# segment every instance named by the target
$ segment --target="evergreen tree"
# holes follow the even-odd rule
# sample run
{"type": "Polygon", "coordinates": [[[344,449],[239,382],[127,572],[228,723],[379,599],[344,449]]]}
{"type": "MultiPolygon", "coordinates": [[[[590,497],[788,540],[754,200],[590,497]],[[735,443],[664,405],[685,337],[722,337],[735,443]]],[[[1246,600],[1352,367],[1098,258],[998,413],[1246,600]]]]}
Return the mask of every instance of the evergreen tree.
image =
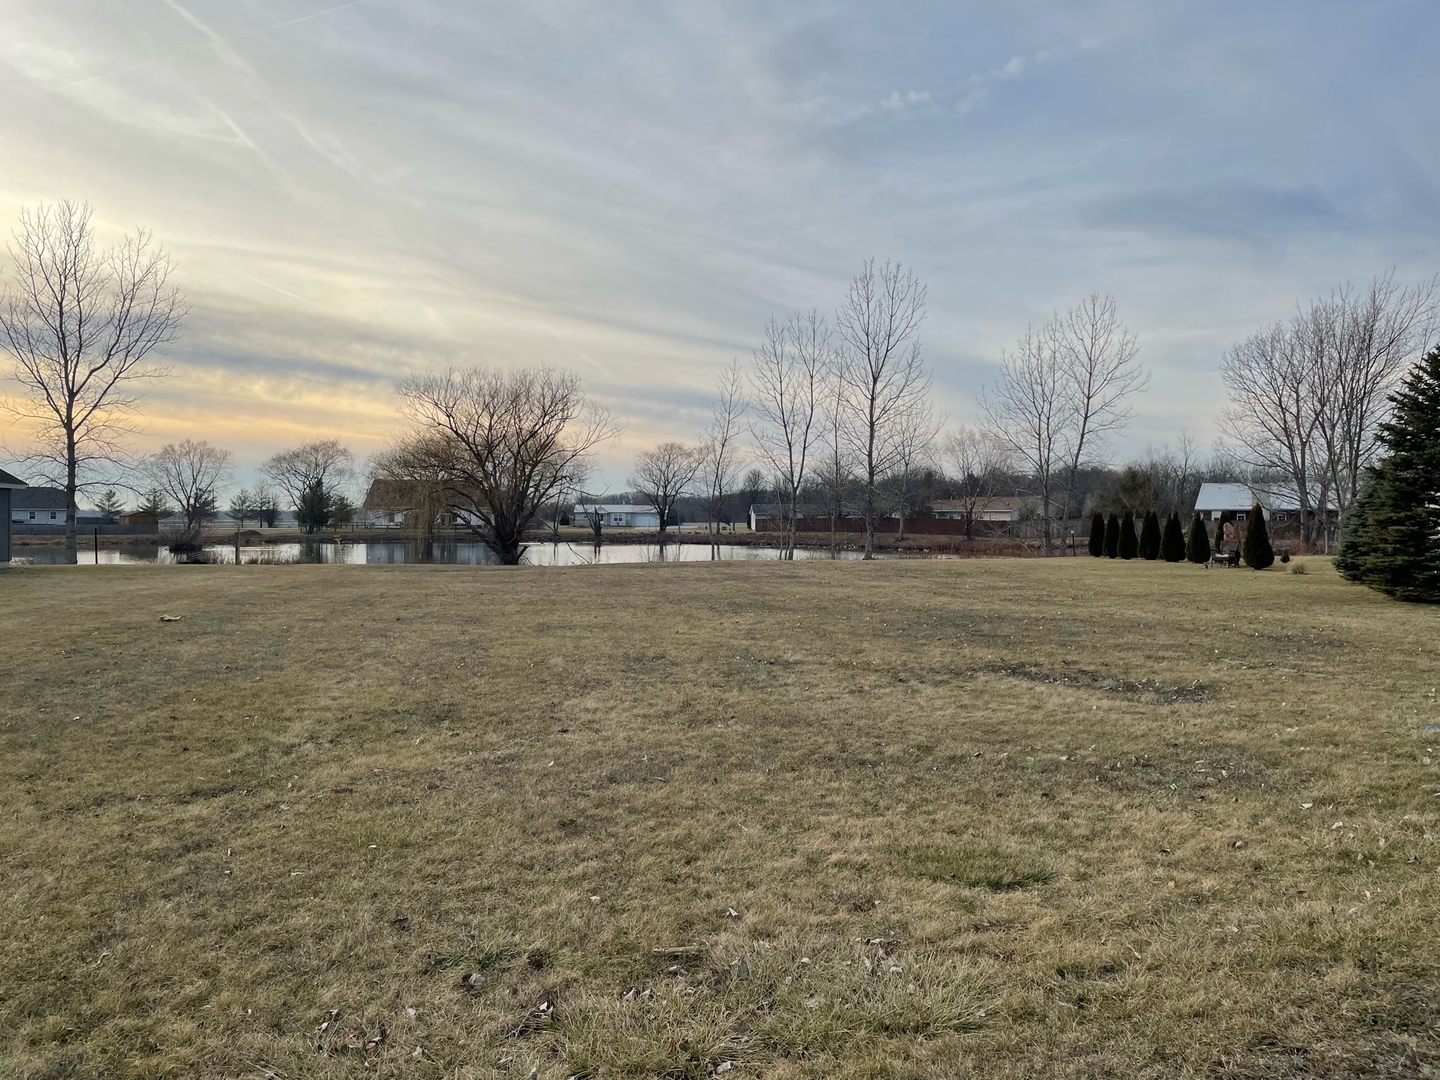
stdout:
{"type": "Polygon", "coordinates": [[[155,515],[159,520],[171,515],[175,512],[168,502],[164,494],[157,489],[147,492],[139,506],[138,511],[155,515]]]}
{"type": "Polygon", "coordinates": [[[323,482],[317,479],[306,487],[296,508],[296,523],[308,534],[312,534],[318,529],[325,527],[330,521],[332,499],[323,482]]]}
{"type": "Polygon", "coordinates": [[[1118,516],[1112,512],[1107,519],[1104,552],[1107,558],[1115,559],[1119,556],[1120,525],[1118,516]]]}
{"type": "Polygon", "coordinates": [[[1372,468],[1367,471],[1368,478],[1358,496],[1347,511],[1344,523],[1344,539],[1334,563],[1338,571],[1349,580],[1364,583],[1367,564],[1366,545],[1370,538],[1368,533],[1370,517],[1379,497],[1379,470],[1372,468]]]}
{"type": "Polygon", "coordinates": [[[1209,539],[1205,524],[1198,510],[1193,516],[1186,547],[1187,558],[1194,563],[1201,564],[1209,562],[1211,554],[1209,539]]]}
{"type": "Polygon", "coordinates": [[[1435,347],[1414,367],[1390,399],[1394,407],[1392,419],[1381,427],[1381,441],[1391,453],[1372,473],[1371,486],[1357,505],[1357,519],[1347,526],[1346,542],[1337,565],[1349,576],[1404,601],[1440,603],[1440,346],[1435,347]]]}
{"type": "Polygon", "coordinates": [[[1166,522],[1162,540],[1162,558],[1168,562],[1180,562],[1186,559],[1186,548],[1184,532],[1178,513],[1172,511],[1166,522]]]}
{"type": "Polygon", "coordinates": [[[1134,523],[1133,512],[1127,510],[1121,518],[1118,551],[1120,558],[1126,560],[1134,559],[1138,554],[1139,546],[1134,523]]]}
{"type": "Polygon", "coordinates": [[[1106,526],[1104,516],[1097,511],[1092,518],[1089,539],[1089,551],[1091,556],[1099,558],[1104,554],[1104,550],[1106,526]]]}
{"type": "Polygon", "coordinates": [[[1152,509],[1146,512],[1144,517],[1139,540],[1139,550],[1142,557],[1147,560],[1154,561],[1160,559],[1162,540],[1161,526],[1157,513],[1152,509]]]}
{"type": "Polygon", "coordinates": [[[1242,556],[1246,564],[1255,570],[1262,570],[1271,566],[1275,560],[1274,552],[1268,536],[1268,528],[1262,506],[1258,502],[1253,506],[1247,521],[1247,526],[1242,546],[1242,556]]]}
{"type": "Polygon", "coordinates": [[[124,502],[114,489],[104,489],[96,503],[96,509],[106,517],[115,518],[124,512],[124,502]]]}

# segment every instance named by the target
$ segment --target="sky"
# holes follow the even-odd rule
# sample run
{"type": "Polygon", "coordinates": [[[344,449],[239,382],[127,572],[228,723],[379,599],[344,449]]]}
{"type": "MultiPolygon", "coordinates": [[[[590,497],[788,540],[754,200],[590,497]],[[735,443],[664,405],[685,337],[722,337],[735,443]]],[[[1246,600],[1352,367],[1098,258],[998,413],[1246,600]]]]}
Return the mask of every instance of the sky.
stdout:
{"type": "Polygon", "coordinates": [[[1440,271],[1440,7],[1431,0],[1221,0],[1019,0],[1015,3],[575,0],[0,0],[0,235],[8,234],[23,207],[62,197],[91,202],[104,237],[143,225],[173,254],[192,307],[183,339],[166,354],[174,374],[150,390],[138,450],[190,436],[233,450],[241,483],[267,455],[314,437],[340,437],[362,461],[400,431],[396,377],[460,363],[570,367],[626,427],[603,454],[601,479],[621,489],[635,452],[665,439],[698,439],[719,373],[734,358],[747,363],[766,318],[812,307],[832,312],[865,258],[901,261],[929,286],[923,350],[934,375],[934,402],[952,426],[977,421],[977,397],[1023,328],[1093,292],[1113,294],[1153,377],[1128,429],[1109,449],[1116,462],[1189,434],[1208,444],[1225,397],[1216,369],[1226,346],[1330,287],[1393,269],[1406,282],[1440,271]]]}

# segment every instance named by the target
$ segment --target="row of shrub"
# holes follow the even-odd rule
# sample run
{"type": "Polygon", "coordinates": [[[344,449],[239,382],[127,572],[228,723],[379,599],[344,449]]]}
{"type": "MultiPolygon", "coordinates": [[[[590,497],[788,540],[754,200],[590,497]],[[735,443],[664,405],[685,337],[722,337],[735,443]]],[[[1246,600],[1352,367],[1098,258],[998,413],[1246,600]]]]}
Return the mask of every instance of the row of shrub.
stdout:
{"type": "MultiPolygon", "coordinates": [[[[1137,535],[1134,513],[1128,510],[1122,514],[1111,513],[1108,518],[1098,512],[1093,516],[1089,540],[1089,551],[1092,556],[1125,559],[1140,558],[1153,561],[1208,563],[1212,557],[1210,538],[1202,517],[1198,512],[1194,514],[1187,534],[1177,513],[1171,513],[1163,525],[1154,509],[1145,513],[1137,535]]],[[[1247,565],[1255,569],[1266,569],[1274,563],[1275,555],[1269,539],[1263,509],[1257,504],[1250,513],[1241,548],[1241,555],[1247,565]]]]}

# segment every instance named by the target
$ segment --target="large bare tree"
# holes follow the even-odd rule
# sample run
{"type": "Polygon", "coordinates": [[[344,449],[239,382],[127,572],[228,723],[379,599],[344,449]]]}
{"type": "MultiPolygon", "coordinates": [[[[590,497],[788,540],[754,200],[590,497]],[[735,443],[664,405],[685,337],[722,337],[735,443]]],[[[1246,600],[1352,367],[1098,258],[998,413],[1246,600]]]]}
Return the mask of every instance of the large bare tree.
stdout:
{"type": "Polygon", "coordinates": [[[962,426],[945,437],[941,454],[943,463],[956,487],[956,497],[965,514],[967,539],[973,539],[973,523],[981,503],[992,495],[997,481],[1009,466],[1008,452],[992,433],[975,427],[962,426]]]}
{"type": "Polygon", "coordinates": [[[842,353],[834,351],[822,381],[820,396],[821,402],[820,415],[821,433],[819,443],[820,460],[816,470],[818,485],[830,524],[832,552],[838,548],[838,534],[847,509],[847,496],[853,481],[853,467],[850,442],[846,433],[845,383],[841,376],[841,366],[845,361],[842,353]]]}
{"type": "Polygon", "coordinates": [[[1092,294],[1064,313],[1056,312],[1041,328],[1027,327],[1012,353],[1002,356],[1000,380],[982,398],[982,409],[994,434],[1028,470],[1041,503],[1044,550],[1048,554],[1054,553],[1056,509],[1064,519],[1071,515],[1076,478],[1082,468],[1095,462],[1108,437],[1123,428],[1130,415],[1128,398],[1148,387],[1148,375],[1138,361],[1138,341],[1120,321],[1113,297],[1092,294]]]}
{"type": "Polygon", "coordinates": [[[1138,360],[1138,339],[1120,322],[1114,297],[1093,293],[1057,318],[1058,339],[1072,397],[1064,512],[1066,519],[1071,515],[1076,478],[1089,453],[1102,447],[1107,437],[1123,428],[1130,416],[1129,397],[1148,388],[1149,376],[1138,360]]]}
{"type": "Polygon", "coordinates": [[[594,450],[619,431],[605,410],[587,399],[575,374],[548,368],[531,368],[508,371],[469,367],[407,377],[398,384],[412,430],[390,452],[387,468],[391,477],[435,486],[446,509],[485,544],[502,564],[516,565],[524,555],[524,537],[551,499],[578,487],[594,450]]]}
{"type": "Polygon", "coordinates": [[[662,540],[679,499],[689,492],[702,465],[702,449],[667,440],[651,450],[642,451],[637,457],[629,483],[631,487],[647,505],[656,510],[659,520],[659,530],[662,540]]]}
{"type": "Polygon", "coordinates": [[[174,264],[143,228],[102,249],[96,238],[91,206],[67,201],[22,211],[9,251],[13,267],[0,292],[0,344],[10,361],[6,374],[19,390],[3,402],[23,423],[32,442],[19,453],[35,474],[66,492],[65,552],[75,561],[77,492],[102,481],[100,472],[125,461],[124,438],[131,433],[140,402],[139,383],[166,373],[149,362],[154,353],[178,339],[187,309],[182,293],[171,282],[174,264]]]}
{"type": "Polygon", "coordinates": [[[836,315],[836,328],[846,353],[838,367],[844,394],[845,429],[863,488],[862,510],[866,527],[865,558],[873,558],[876,544],[875,528],[880,509],[882,483],[896,466],[902,422],[927,399],[931,381],[923,363],[918,332],[925,316],[926,288],[913,273],[899,264],[876,265],[871,258],[855,276],[836,315]]]}
{"type": "Polygon", "coordinates": [[[1362,486],[1366,466],[1375,459],[1379,427],[1389,415],[1389,393],[1434,336],[1440,311],[1440,277],[1402,288],[1390,273],[1375,278],[1365,290],[1343,285],[1299,308],[1289,321],[1272,324],[1229,349],[1220,369],[1231,400],[1221,425],[1247,466],[1282,476],[1286,495],[1293,494],[1302,517],[1303,539],[1311,544],[1330,542],[1330,530],[1323,524],[1332,507],[1341,521],[1362,486]]]}
{"type": "Polygon", "coordinates": [[[203,441],[185,440],[177,444],[167,444],[145,459],[143,472],[152,488],[173,499],[186,520],[187,529],[196,530],[216,511],[218,488],[232,476],[232,456],[230,452],[203,441]]]}
{"type": "Polygon", "coordinates": [[[701,449],[702,456],[700,479],[704,488],[707,510],[707,526],[714,540],[718,538],[726,497],[734,490],[741,465],[740,444],[743,417],[748,407],[744,376],[737,361],[733,363],[721,373],[716,398],[711,407],[711,421],[707,427],[701,449]]]}
{"type": "Polygon", "coordinates": [[[814,309],[806,313],[793,315],[783,324],[772,318],[764,328],[761,343],[754,352],[750,377],[753,390],[755,418],[750,426],[761,458],[775,480],[782,519],[781,558],[794,559],[800,495],[805,483],[811,451],[820,433],[819,414],[823,380],[832,358],[831,333],[824,317],[814,309]]]}
{"type": "Polygon", "coordinates": [[[1049,323],[1039,328],[1028,325],[1012,352],[1002,354],[1000,379],[981,396],[981,406],[992,434],[1032,478],[1034,494],[1040,499],[1044,547],[1048,555],[1053,549],[1053,512],[1056,471],[1065,467],[1069,425],[1073,415],[1071,389],[1055,324],[1049,323]]]}
{"type": "Polygon", "coordinates": [[[312,515],[305,513],[305,507],[334,495],[342,484],[353,476],[353,454],[336,439],[311,441],[274,455],[261,466],[261,474],[280,488],[292,508],[307,519],[302,523],[307,532],[313,532],[316,526],[312,515]]]}

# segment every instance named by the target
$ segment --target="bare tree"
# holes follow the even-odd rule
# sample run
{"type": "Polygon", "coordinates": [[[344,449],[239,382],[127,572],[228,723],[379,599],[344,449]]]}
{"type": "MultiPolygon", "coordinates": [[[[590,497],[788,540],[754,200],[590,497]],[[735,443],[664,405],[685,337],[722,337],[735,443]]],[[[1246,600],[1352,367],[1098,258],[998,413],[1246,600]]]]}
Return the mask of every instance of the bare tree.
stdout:
{"type": "MultiPolygon", "coordinates": [[[[261,474],[279,487],[292,508],[300,515],[303,507],[326,498],[353,476],[353,455],[337,439],[312,441],[274,455],[261,466],[261,474]]],[[[308,519],[304,524],[306,532],[314,532],[315,523],[308,519]]]]}
{"type": "Polygon", "coordinates": [[[701,479],[704,487],[707,507],[707,528],[717,539],[724,512],[725,499],[735,486],[740,465],[739,440],[742,419],[748,407],[743,373],[736,361],[722,372],[716,399],[712,406],[712,415],[702,446],[701,479]]]}
{"type": "Polygon", "coordinates": [[[948,435],[944,442],[942,454],[944,463],[957,486],[957,499],[962,505],[966,523],[966,539],[973,539],[973,524],[980,504],[992,494],[997,478],[1009,468],[1008,452],[991,433],[977,428],[963,426],[948,435]]]}
{"type": "Polygon", "coordinates": [[[844,354],[834,350],[821,387],[821,448],[823,460],[817,470],[826,513],[830,520],[832,553],[838,546],[838,532],[846,512],[846,495],[854,477],[849,442],[846,435],[845,382],[840,369],[845,362],[844,354]]]}
{"type": "Polygon", "coordinates": [[[805,483],[810,454],[819,433],[818,414],[821,385],[831,357],[830,329],[818,311],[813,309],[807,313],[794,315],[783,325],[773,318],[766,324],[760,345],[754,352],[751,372],[756,418],[751,427],[761,457],[775,478],[775,487],[781,501],[782,533],[781,544],[782,558],[793,559],[797,540],[796,527],[800,494],[805,483]]]}
{"type": "Polygon", "coordinates": [[[146,459],[143,470],[153,488],[174,500],[185,519],[187,530],[196,530],[202,525],[205,517],[213,516],[217,503],[217,488],[232,476],[232,454],[205,441],[186,440],[178,444],[167,444],[146,459]]]}
{"type": "Polygon", "coordinates": [[[921,398],[912,403],[912,407],[899,416],[894,427],[895,468],[887,479],[890,496],[898,521],[897,540],[904,540],[905,519],[924,501],[924,490],[933,483],[935,446],[940,424],[928,399],[921,398]]]}
{"type": "Polygon", "coordinates": [[[926,288],[907,268],[888,262],[878,269],[871,258],[853,279],[836,317],[837,330],[848,355],[839,367],[844,397],[845,430],[863,485],[863,513],[866,526],[866,559],[873,557],[882,481],[896,466],[900,423],[928,394],[931,381],[923,365],[918,333],[925,314],[926,288]]]}
{"type": "Polygon", "coordinates": [[[446,509],[475,534],[503,564],[516,565],[524,555],[524,535],[536,522],[544,506],[561,491],[575,490],[595,448],[619,432],[606,411],[586,399],[576,375],[543,367],[506,371],[469,367],[407,377],[398,384],[412,432],[393,449],[393,474],[437,486],[446,509]]]}
{"type": "Polygon", "coordinates": [[[1311,305],[1335,324],[1322,338],[1332,345],[1315,372],[1319,436],[1324,446],[1328,481],[1341,520],[1363,485],[1366,466],[1372,464],[1378,448],[1378,428],[1390,415],[1389,396],[1403,375],[1433,341],[1440,312],[1440,276],[1407,288],[1395,284],[1393,271],[1376,278],[1361,292],[1347,285],[1333,291],[1328,301],[1311,305]]]}
{"type": "Polygon", "coordinates": [[[1053,514],[1055,472],[1066,459],[1068,427],[1073,416],[1071,384],[1066,371],[1057,328],[1052,322],[1038,329],[1028,326],[1011,353],[1002,354],[1000,380],[981,397],[981,406],[995,439],[1025,468],[1034,483],[1033,493],[1040,498],[1044,548],[1048,555],[1053,549],[1053,514]]]}
{"type": "Polygon", "coordinates": [[[1057,318],[1058,340],[1072,395],[1069,438],[1068,471],[1063,512],[1067,519],[1071,513],[1075,479],[1089,452],[1098,448],[1109,435],[1123,428],[1130,415],[1128,399],[1135,393],[1149,388],[1149,375],[1138,362],[1138,340],[1119,320],[1114,296],[1093,293],[1057,318]]]}
{"type": "Polygon", "coordinates": [[[153,353],[178,339],[187,309],[182,293],[170,283],[174,265],[145,229],[128,235],[107,250],[98,248],[89,205],[65,201],[22,212],[9,252],[15,268],[0,294],[0,342],[10,361],[7,374],[20,390],[3,405],[29,426],[34,442],[22,455],[38,475],[64,490],[66,499],[65,550],[70,562],[76,559],[76,493],[100,481],[96,473],[123,460],[123,441],[139,408],[138,383],[166,372],[146,362],[153,353]]]}
{"type": "Polygon", "coordinates": [[[982,400],[982,408],[995,434],[1030,471],[1041,504],[1044,548],[1048,555],[1055,551],[1054,520],[1057,504],[1063,518],[1071,515],[1076,480],[1082,468],[1091,463],[1108,436],[1123,428],[1129,417],[1128,397],[1148,387],[1148,375],[1138,362],[1138,340],[1120,323],[1114,298],[1093,293],[1076,306],[1055,315],[1040,328],[1028,327],[1011,355],[1003,357],[1000,381],[982,400]]]}
{"type": "Polygon", "coordinates": [[[702,451],[671,440],[638,455],[629,483],[645,504],[655,509],[659,518],[659,529],[662,540],[678,500],[688,493],[701,466],[702,451]]]}

